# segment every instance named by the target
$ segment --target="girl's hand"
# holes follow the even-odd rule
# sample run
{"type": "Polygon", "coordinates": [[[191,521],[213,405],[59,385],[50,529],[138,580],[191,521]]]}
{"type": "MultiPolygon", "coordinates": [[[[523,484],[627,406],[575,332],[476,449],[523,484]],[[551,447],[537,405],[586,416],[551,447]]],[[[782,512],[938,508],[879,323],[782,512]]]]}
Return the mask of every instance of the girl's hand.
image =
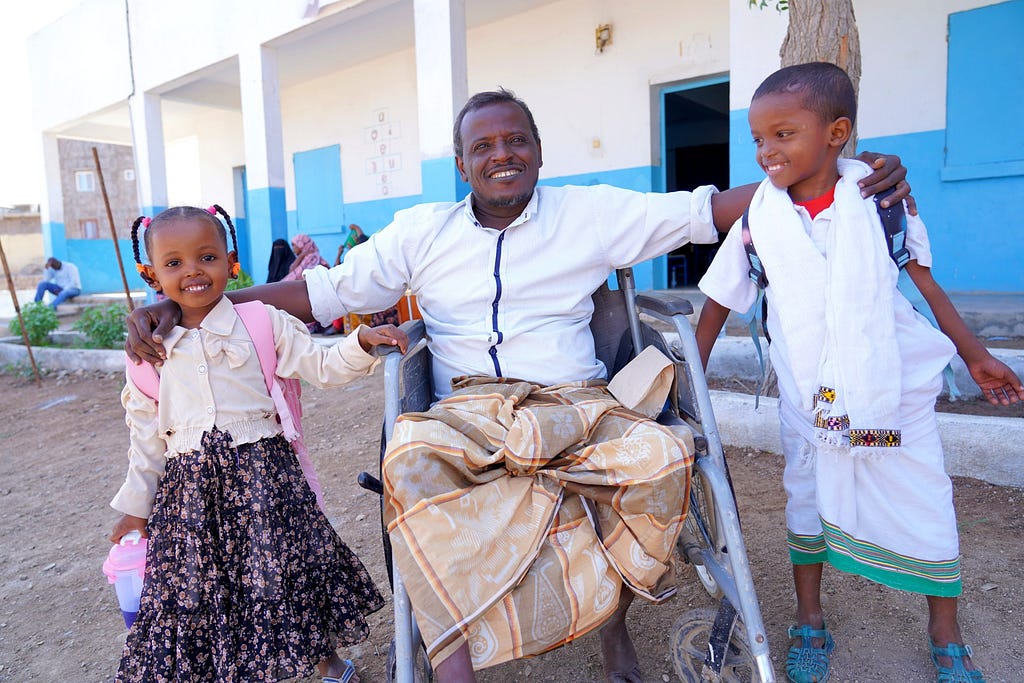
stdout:
{"type": "Polygon", "coordinates": [[[1024,386],[1014,372],[1006,365],[992,356],[988,355],[978,361],[968,364],[968,369],[972,377],[982,390],[984,398],[994,405],[1008,405],[1024,400],[1024,386]]]}
{"type": "Polygon", "coordinates": [[[142,538],[148,538],[146,527],[147,519],[125,514],[115,524],[109,539],[113,543],[119,543],[122,537],[131,531],[140,531],[142,538]]]}
{"type": "Polygon", "coordinates": [[[379,345],[398,346],[403,355],[407,350],[408,344],[408,338],[405,333],[393,325],[387,324],[371,328],[364,326],[360,326],[358,330],[358,339],[360,344],[364,351],[369,352],[374,345],[379,345]]]}

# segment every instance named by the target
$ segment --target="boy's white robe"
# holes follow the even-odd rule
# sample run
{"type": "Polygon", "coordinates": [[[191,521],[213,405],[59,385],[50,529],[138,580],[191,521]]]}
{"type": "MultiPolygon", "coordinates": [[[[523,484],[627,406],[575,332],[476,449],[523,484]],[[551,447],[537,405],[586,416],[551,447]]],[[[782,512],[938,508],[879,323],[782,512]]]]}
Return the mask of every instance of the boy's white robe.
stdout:
{"type": "MultiPolygon", "coordinates": [[[[817,382],[821,352],[803,348],[808,337],[788,332],[802,320],[784,325],[778,311],[780,303],[811,308],[810,300],[823,297],[824,282],[816,279],[802,285],[803,293],[775,293],[775,284],[789,281],[772,269],[762,246],[772,240],[769,253],[788,248],[794,235],[773,235],[769,224],[768,236],[754,237],[757,254],[764,260],[768,281],[770,355],[779,379],[781,434],[786,459],[787,521],[792,558],[797,564],[827,560],[840,567],[891,586],[934,595],[956,595],[960,591],[957,531],[950,482],[945,470],[933,405],[941,386],[941,372],[955,351],[951,342],[925,320],[895,288],[894,277],[891,286],[892,333],[896,347],[891,385],[898,387],[894,412],[903,437],[900,449],[879,448],[877,456],[856,457],[821,442],[816,435],[814,407],[806,400],[808,353],[816,366],[810,384],[817,382]]],[[[835,203],[812,220],[806,210],[789,202],[790,216],[800,221],[804,232],[793,239],[804,251],[809,243],[820,261],[826,255],[841,254],[843,259],[859,259],[870,248],[872,262],[889,258],[879,219],[872,222],[879,238],[852,253],[831,232],[843,223],[836,213],[850,213],[846,205],[857,202],[872,216],[877,216],[873,201],[837,189],[835,203]]],[[[758,293],[747,276],[749,267],[738,225],[729,234],[699,287],[711,298],[732,310],[747,311],[758,293]]],[[[927,235],[920,219],[908,215],[908,248],[921,265],[931,265],[927,235]]],[[[752,202],[750,225],[779,217],[779,207],[763,215],[752,202]]],[[[863,164],[841,161],[840,174],[862,174],[863,164]]],[[[805,309],[803,319],[814,326],[822,321],[810,321],[805,309]]],[[[825,316],[823,303],[815,314],[825,316]]],[[[798,277],[803,272],[791,264],[798,277]]]]}

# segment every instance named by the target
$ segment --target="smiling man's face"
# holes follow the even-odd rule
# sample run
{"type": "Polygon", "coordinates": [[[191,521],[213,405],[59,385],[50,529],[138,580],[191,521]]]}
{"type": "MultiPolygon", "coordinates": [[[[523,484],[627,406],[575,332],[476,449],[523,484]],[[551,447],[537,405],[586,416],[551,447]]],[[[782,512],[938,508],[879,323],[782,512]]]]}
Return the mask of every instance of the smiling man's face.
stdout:
{"type": "Polygon", "coordinates": [[[489,227],[505,227],[521,213],[533,194],[542,162],[541,146],[532,133],[528,117],[522,109],[513,102],[497,102],[467,113],[462,122],[463,155],[455,159],[463,179],[469,183],[472,189],[475,211],[479,220],[489,227]],[[494,218],[506,225],[491,225],[487,218],[494,218]]]}

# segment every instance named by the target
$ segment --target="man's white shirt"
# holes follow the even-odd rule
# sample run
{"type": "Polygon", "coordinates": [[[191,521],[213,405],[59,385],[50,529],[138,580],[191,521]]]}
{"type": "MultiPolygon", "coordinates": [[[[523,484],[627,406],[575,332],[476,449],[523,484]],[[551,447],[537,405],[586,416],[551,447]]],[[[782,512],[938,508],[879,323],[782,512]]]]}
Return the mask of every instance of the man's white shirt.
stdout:
{"type": "Polygon", "coordinates": [[[457,203],[422,204],[396,213],[393,223],[370,237],[369,241],[352,249],[339,267],[310,269],[304,273],[314,316],[324,325],[350,312],[367,314],[391,307],[409,288],[416,296],[433,353],[434,392],[440,399],[451,392],[450,379],[462,375],[486,375],[524,379],[544,385],[606,377],[606,369],[596,358],[589,323],[593,309],[591,294],[618,268],[628,267],[668,252],[688,242],[711,243],[718,241],[711,210],[712,186],[699,187],[694,192],[642,193],[603,185],[583,187],[538,187],[523,213],[505,230],[485,228],[476,220],[469,198],[457,203]]]}

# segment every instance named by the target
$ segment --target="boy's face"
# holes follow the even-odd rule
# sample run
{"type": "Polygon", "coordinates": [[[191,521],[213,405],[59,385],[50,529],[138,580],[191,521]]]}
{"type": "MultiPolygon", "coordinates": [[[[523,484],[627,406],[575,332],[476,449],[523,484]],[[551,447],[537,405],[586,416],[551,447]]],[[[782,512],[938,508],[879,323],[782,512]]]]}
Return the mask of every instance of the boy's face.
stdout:
{"type": "Polygon", "coordinates": [[[756,150],[756,161],[766,173],[774,186],[788,190],[793,201],[805,201],[826,194],[838,180],[837,159],[852,129],[849,118],[842,117],[832,122],[824,122],[817,113],[804,108],[802,93],[772,93],[753,100],[748,113],[748,119],[756,150]]]}

